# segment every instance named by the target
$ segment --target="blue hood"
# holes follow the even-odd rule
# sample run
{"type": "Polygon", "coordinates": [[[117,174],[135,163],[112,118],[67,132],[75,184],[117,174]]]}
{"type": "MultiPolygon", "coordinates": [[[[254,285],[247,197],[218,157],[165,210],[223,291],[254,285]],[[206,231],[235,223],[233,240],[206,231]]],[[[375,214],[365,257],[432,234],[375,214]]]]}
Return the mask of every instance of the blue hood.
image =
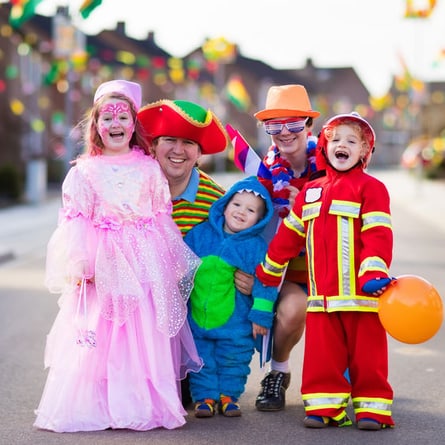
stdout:
{"type": "Polygon", "coordinates": [[[259,181],[254,175],[237,182],[226,192],[224,196],[219,199],[211,206],[208,219],[211,225],[219,232],[223,231],[224,216],[223,213],[228,202],[234,194],[242,190],[250,190],[259,194],[264,199],[266,206],[266,211],[264,217],[253,226],[248,229],[233,235],[238,237],[251,236],[257,234],[259,235],[270,221],[273,215],[273,205],[268,191],[259,181]]]}

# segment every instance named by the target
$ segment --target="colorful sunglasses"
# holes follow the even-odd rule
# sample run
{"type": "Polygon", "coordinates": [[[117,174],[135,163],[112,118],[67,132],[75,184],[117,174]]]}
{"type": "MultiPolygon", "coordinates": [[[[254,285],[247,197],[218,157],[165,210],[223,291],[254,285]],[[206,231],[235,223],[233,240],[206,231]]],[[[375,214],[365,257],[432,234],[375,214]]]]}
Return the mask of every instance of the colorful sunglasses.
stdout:
{"type": "Polygon", "coordinates": [[[296,120],[292,119],[278,120],[272,120],[264,122],[264,127],[267,134],[272,135],[276,135],[281,133],[285,126],[289,132],[294,133],[299,133],[304,130],[308,118],[302,119],[296,120]]]}

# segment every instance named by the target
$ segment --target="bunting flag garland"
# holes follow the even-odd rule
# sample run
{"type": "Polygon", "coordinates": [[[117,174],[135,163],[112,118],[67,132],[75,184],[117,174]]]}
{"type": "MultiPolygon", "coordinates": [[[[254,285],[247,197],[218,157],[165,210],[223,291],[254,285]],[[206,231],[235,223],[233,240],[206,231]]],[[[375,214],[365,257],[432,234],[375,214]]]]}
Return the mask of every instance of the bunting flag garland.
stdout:
{"type": "Polygon", "coordinates": [[[436,68],[440,67],[443,63],[445,59],[445,48],[444,50],[443,48],[439,50],[435,58],[432,63],[432,67],[435,68],[436,68]]]}
{"type": "Polygon", "coordinates": [[[81,15],[84,19],[87,19],[90,15],[96,8],[102,4],[102,0],[84,0],[80,7],[79,11],[81,15]]]}
{"type": "Polygon", "coordinates": [[[241,111],[246,111],[249,109],[251,102],[250,96],[245,87],[240,76],[236,75],[232,75],[229,80],[226,87],[226,93],[229,100],[235,107],[241,111]]]}
{"type": "Polygon", "coordinates": [[[207,60],[216,62],[225,63],[229,63],[233,61],[236,56],[236,46],[223,37],[208,39],[202,46],[202,51],[204,56],[207,60]]]}
{"type": "Polygon", "coordinates": [[[409,69],[407,64],[403,56],[399,52],[399,60],[403,71],[401,75],[395,75],[395,84],[396,88],[400,91],[409,91],[417,93],[423,93],[425,88],[424,82],[419,79],[413,75],[409,69]]]}
{"type": "Polygon", "coordinates": [[[11,5],[11,9],[9,18],[9,22],[12,27],[16,29],[20,28],[22,24],[27,21],[36,14],[35,10],[42,0],[11,0],[10,3],[11,5]]]}
{"type": "Polygon", "coordinates": [[[369,99],[370,104],[373,110],[380,112],[381,111],[393,105],[393,98],[390,93],[388,93],[382,96],[370,96],[369,99]]]}
{"type": "Polygon", "coordinates": [[[428,18],[432,13],[436,5],[437,0],[406,0],[405,13],[405,18],[416,18],[421,19],[428,18]]]}
{"type": "Polygon", "coordinates": [[[397,89],[401,91],[408,91],[411,87],[414,79],[402,54],[398,52],[398,56],[400,64],[402,68],[402,74],[397,76],[395,76],[395,81],[397,89]]]}
{"type": "Polygon", "coordinates": [[[264,178],[270,177],[270,173],[266,166],[263,163],[261,159],[258,155],[250,146],[243,136],[229,124],[227,124],[226,129],[234,149],[234,163],[237,168],[248,175],[260,176],[264,178]]]}

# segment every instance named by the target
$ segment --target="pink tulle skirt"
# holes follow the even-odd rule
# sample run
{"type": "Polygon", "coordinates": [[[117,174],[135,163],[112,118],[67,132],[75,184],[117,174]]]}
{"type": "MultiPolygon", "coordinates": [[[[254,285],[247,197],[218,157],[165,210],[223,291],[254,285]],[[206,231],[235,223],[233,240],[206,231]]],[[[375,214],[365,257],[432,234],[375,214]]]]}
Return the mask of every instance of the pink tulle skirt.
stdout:
{"type": "Polygon", "coordinates": [[[86,431],[123,428],[138,430],[147,430],[160,427],[171,429],[184,425],[186,413],[181,404],[179,380],[189,371],[199,371],[203,363],[198,355],[187,320],[187,301],[193,285],[193,278],[200,261],[183,241],[178,229],[169,215],[162,213],[151,218],[137,218],[131,221],[110,220],[106,219],[93,222],[79,215],[66,215],[49,242],[45,283],[51,292],[62,293],[59,302],[60,310],[47,338],[45,364],[49,371],[43,394],[36,413],[35,427],[60,432],[86,431]],[[78,287],[75,277],[83,277],[82,285],[78,287]],[[90,275],[82,271],[85,264],[89,265],[90,275]]]}
{"type": "Polygon", "coordinates": [[[37,417],[34,425],[39,428],[60,432],[86,431],[124,428],[136,430],[147,430],[160,427],[171,429],[183,426],[186,413],[181,404],[178,377],[189,369],[199,370],[200,362],[186,321],[176,336],[171,337],[158,329],[154,309],[147,289],[147,298],[140,300],[138,306],[122,325],[101,316],[101,307],[96,296],[94,284],[86,284],[86,299],[81,298],[79,287],[65,293],[59,302],[61,308],[48,336],[45,354],[45,366],[50,369],[42,397],[36,413],[37,417]]]}

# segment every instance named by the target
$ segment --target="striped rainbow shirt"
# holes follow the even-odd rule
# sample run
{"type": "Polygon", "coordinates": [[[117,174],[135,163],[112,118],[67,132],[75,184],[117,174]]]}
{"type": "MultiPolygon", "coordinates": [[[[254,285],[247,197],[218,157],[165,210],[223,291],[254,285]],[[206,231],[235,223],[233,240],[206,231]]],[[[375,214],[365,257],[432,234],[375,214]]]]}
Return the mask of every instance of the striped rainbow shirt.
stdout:
{"type": "Polygon", "coordinates": [[[208,175],[202,171],[198,169],[199,177],[199,181],[196,193],[195,200],[192,202],[182,198],[176,199],[172,201],[173,207],[172,217],[179,228],[183,236],[195,225],[207,219],[209,210],[214,201],[215,201],[225,194],[225,190],[208,175]]]}

